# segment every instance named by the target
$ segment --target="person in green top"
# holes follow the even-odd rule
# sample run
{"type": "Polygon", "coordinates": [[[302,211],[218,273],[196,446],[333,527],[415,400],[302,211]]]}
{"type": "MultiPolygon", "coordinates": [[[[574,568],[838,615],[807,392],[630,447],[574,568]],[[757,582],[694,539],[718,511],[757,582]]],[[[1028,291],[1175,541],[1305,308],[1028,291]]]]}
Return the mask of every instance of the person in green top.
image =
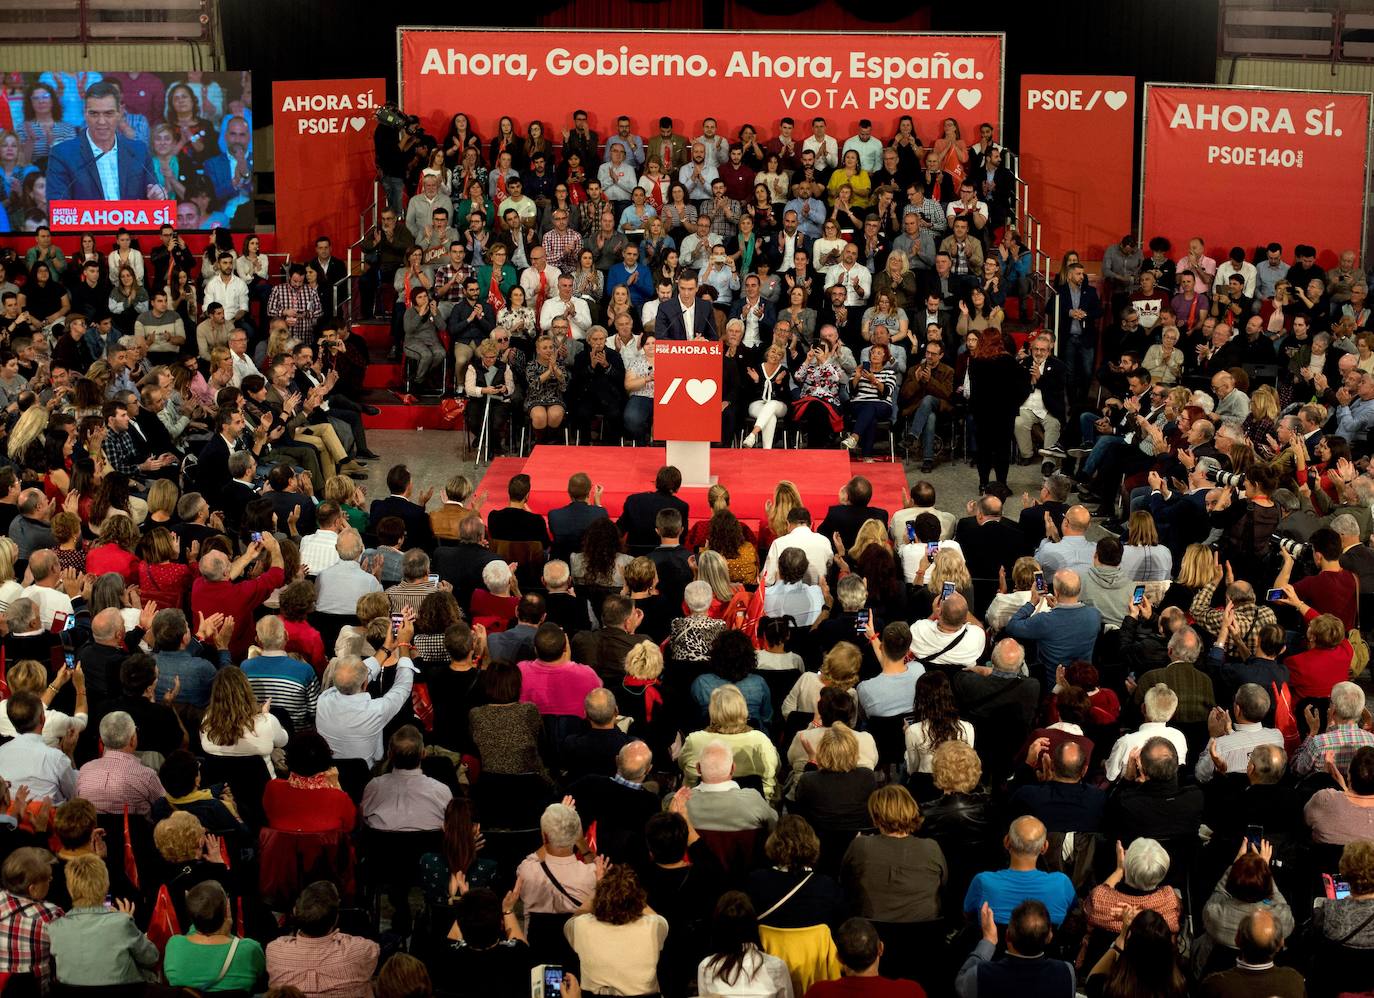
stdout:
{"type": "Polygon", "coordinates": [[[261,945],[252,939],[232,935],[232,919],[229,900],[224,888],[217,881],[205,881],[186,893],[186,906],[192,927],[187,934],[175,936],[168,940],[164,960],[164,972],[170,986],[194,988],[206,993],[227,992],[257,992],[266,985],[265,955],[261,945]]]}
{"type": "Polygon", "coordinates": [[[323,498],[327,501],[338,503],[348,522],[349,526],[361,533],[367,530],[369,522],[368,515],[364,508],[366,500],[362,487],[346,475],[335,475],[325,482],[323,498]]]}

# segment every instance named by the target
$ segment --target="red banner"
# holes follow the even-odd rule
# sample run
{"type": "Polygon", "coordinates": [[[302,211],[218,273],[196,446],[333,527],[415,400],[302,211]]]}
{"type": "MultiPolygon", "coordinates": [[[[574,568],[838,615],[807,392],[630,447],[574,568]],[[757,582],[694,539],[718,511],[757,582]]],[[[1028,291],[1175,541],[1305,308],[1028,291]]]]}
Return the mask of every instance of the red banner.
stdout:
{"type": "Polygon", "coordinates": [[[53,232],[112,231],[122,228],[132,231],[156,231],[164,224],[177,225],[177,204],[172,200],[86,200],[54,199],[50,205],[50,227],[53,232]]]}
{"type": "Polygon", "coordinates": [[[873,33],[719,32],[500,31],[400,28],[401,103],[442,140],[454,113],[465,113],[480,136],[489,140],[501,115],[509,115],[522,135],[531,119],[543,121],[550,140],[557,143],[576,106],[588,110],[590,127],[605,141],[620,114],[629,114],[633,131],[646,139],[656,133],[659,116],[672,115],[676,129],[690,139],[700,134],[702,116],[715,116],[719,133],[733,138],[742,123],[754,125],[763,141],[776,135],[779,118],[793,117],[799,139],[809,135],[812,117],[826,117],[829,135],[841,142],[856,133],[858,120],[869,117],[880,140],[890,139],[902,114],[912,115],[918,137],[928,143],[941,134],[940,120],[954,117],[967,141],[975,141],[980,122],[1001,126],[1003,35],[877,34],[873,33]]]}
{"type": "Polygon", "coordinates": [[[655,440],[719,442],[721,428],[722,364],[720,343],[716,341],[679,341],[657,340],[654,353],[654,376],[655,398],[653,429],[655,440]]]}
{"type": "Polygon", "coordinates": [[[275,152],[276,230],[280,249],[299,261],[313,256],[316,236],[329,236],[334,256],[343,257],[345,248],[359,237],[359,216],[372,202],[375,171],[373,152],[374,108],[385,101],[385,81],[381,79],[278,81],[273,83],[275,152]]]}
{"type": "Polygon", "coordinates": [[[1241,87],[1192,87],[1149,84],[1146,88],[1146,111],[1142,182],[1142,238],[1162,235],[1171,240],[1176,257],[1185,255],[1189,238],[1201,236],[1211,257],[1222,259],[1233,245],[1248,251],[1274,240],[1281,243],[1290,261],[1295,243],[1315,245],[1321,267],[1334,267],[1342,250],[1360,251],[1363,240],[1371,94],[1361,93],[1300,92],[1241,87]]]}
{"type": "Polygon", "coordinates": [[[1084,260],[1101,260],[1107,247],[1116,243],[1131,228],[1132,174],[1135,124],[1134,77],[1023,75],[1020,108],[1019,172],[1029,187],[1028,209],[1041,224],[1041,249],[1057,261],[1066,250],[1076,250],[1084,260]],[[1090,141],[1066,141],[1066,136],[1080,136],[1090,141]]]}

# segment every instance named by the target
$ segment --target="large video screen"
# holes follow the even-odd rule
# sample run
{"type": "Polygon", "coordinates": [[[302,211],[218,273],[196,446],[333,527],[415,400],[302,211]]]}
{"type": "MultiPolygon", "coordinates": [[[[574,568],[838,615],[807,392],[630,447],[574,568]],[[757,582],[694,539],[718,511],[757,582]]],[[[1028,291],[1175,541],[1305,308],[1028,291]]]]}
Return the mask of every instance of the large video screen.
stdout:
{"type": "Polygon", "coordinates": [[[0,232],[30,231],[49,223],[56,229],[112,229],[141,217],[147,225],[128,224],[129,228],[152,228],[167,217],[182,230],[252,230],[254,193],[251,76],[246,72],[101,73],[48,71],[40,73],[0,72],[0,232]]]}

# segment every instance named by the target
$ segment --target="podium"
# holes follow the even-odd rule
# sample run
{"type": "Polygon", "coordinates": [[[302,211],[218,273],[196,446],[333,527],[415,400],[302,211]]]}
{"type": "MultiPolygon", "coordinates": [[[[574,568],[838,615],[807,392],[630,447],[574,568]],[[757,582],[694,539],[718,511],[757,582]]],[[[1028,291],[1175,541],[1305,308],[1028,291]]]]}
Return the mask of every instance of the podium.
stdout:
{"type": "Polygon", "coordinates": [[[653,425],[654,439],[666,442],[666,463],[680,469],[684,486],[706,487],[716,482],[710,471],[711,444],[720,440],[722,405],[722,350],[720,342],[704,340],[657,340],[654,349],[654,406],[653,425]]]}

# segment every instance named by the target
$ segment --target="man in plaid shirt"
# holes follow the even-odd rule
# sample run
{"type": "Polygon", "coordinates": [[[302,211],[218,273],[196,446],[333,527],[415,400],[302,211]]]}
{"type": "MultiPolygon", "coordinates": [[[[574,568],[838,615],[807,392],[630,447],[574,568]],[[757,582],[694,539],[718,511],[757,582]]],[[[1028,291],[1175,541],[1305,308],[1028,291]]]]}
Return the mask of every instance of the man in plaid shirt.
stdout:
{"type": "Polygon", "coordinates": [[[568,211],[564,209],[556,209],[553,216],[553,227],[543,236],[543,246],[549,263],[558,268],[564,273],[572,273],[576,268],[578,256],[582,246],[582,235],[569,225],[568,211]]]}
{"type": "Polygon", "coordinates": [[[317,290],[306,285],[305,266],[292,263],[287,282],[276,286],[268,298],[267,312],[269,319],[281,318],[285,320],[294,338],[302,343],[313,345],[315,341],[315,330],[322,313],[322,308],[317,290]]]}
{"type": "Polygon", "coordinates": [[[48,993],[53,976],[53,966],[47,929],[49,923],[62,916],[62,908],[45,900],[51,884],[54,858],[45,848],[21,847],[9,855],[0,871],[4,889],[0,893],[0,974],[33,974],[41,993],[48,993]]]}
{"type": "Polygon", "coordinates": [[[1349,681],[1336,684],[1331,691],[1327,730],[1321,733],[1319,715],[1315,707],[1309,704],[1303,713],[1309,736],[1293,757],[1291,767],[1294,773],[1301,776],[1326,767],[1326,753],[1332,753],[1337,769],[1347,770],[1355,753],[1362,748],[1374,745],[1374,733],[1360,725],[1366,713],[1366,699],[1362,688],[1349,681]]]}
{"type": "Polygon", "coordinates": [[[114,471],[138,480],[145,480],[150,477],[175,478],[177,458],[174,454],[151,455],[144,458],[129,428],[131,420],[126,404],[122,402],[107,402],[104,408],[107,425],[107,431],[103,445],[103,451],[114,471]]]}

